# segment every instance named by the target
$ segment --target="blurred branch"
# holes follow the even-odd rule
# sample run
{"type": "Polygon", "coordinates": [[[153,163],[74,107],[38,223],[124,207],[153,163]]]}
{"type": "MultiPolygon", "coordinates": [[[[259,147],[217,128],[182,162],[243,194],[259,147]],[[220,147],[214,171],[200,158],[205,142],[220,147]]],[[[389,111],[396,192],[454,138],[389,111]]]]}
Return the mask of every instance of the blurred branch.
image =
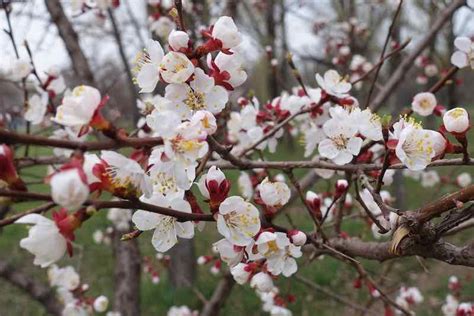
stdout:
{"type": "MultiPolygon", "coordinates": [[[[107,11],[112,25],[114,37],[116,43],[118,48],[122,63],[126,73],[128,80],[128,84],[130,92],[134,99],[138,99],[138,93],[135,85],[133,82],[133,77],[129,63],[126,55],[125,50],[123,45],[122,36],[119,30],[117,22],[115,18],[114,13],[112,8],[108,8],[107,11]]],[[[133,103],[132,107],[132,111],[133,125],[139,120],[140,114],[137,107],[133,103]]]]}
{"type": "Polygon", "coordinates": [[[38,302],[44,307],[46,311],[52,315],[62,315],[62,306],[56,298],[55,292],[47,286],[32,278],[32,277],[17,269],[3,260],[0,260],[0,277],[6,281],[20,289],[26,293],[32,298],[38,302]]]}
{"type": "Polygon", "coordinates": [[[200,314],[202,316],[214,316],[219,315],[220,310],[223,306],[225,302],[230,295],[235,282],[231,274],[230,273],[226,273],[219,282],[216,287],[210,299],[204,306],[200,314]]]}
{"type": "Polygon", "coordinates": [[[383,47],[380,57],[380,62],[377,67],[376,65],[375,75],[372,82],[371,86],[369,90],[365,106],[364,108],[367,108],[370,103],[371,97],[373,92],[375,88],[375,85],[377,81],[379,73],[383,64],[384,56],[385,58],[385,53],[391,38],[394,27],[398,17],[400,14],[403,3],[403,0],[399,0],[399,3],[391,23],[389,27],[385,41],[383,47]]]}
{"type": "Polygon", "coordinates": [[[375,315],[375,313],[371,312],[363,306],[359,305],[340,295],[331,291],[331,290],[327,289],[312,281],[299,275],[294,275],[295,279],[309,288],[317,292],[319,292],[332,299],[339,303],[341,303],[347,306],[352,309],[366,313],[375,315]]]}
{"type": "Polygon", "coordinates": [[[82,82],[89,85],[94,85],[94,77],[88,62],[79,44],[79,40],[78,35],[69,21],[59,0],[45,0],[45,4],[51,16],[52,21],[56,24],[59,34],[63,41],[70,57],[74,71],[82,82]]]}
{"type": "Polygon", "coordinates": [[[395,70],[371,103],[370,107],[373,111],[377,111],[384,103],[388,97],[392,94],[408,72],[416,58],[418,57],[429,44],[446,22],[449,21],[452,15],[457,9],[465,4],[465,0],[454,0],[450,5],[443,10],[437,20],[433,24],[431,28],[410,54],[403,59],[396,70],[395,70]]]}

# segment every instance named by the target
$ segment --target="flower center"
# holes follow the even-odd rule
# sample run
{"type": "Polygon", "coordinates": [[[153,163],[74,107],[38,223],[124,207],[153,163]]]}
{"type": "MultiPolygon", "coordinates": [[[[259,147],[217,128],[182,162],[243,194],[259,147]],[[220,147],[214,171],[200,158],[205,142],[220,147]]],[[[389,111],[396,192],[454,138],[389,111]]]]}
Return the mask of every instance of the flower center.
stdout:
{"type": "Polygon", "coordinates": [[[345,136],[341,134],[342,135],[335,136],[337,137],[332,138],[332,140],[338,150],[341,150],[346,148],[348,141],[348,140],[345,136]]]}
{"type": "Polygon", "coordinates": [[[197,92],[193,91],[189,91],[186,98],[184,102],[189,109],[194,111],[199,110],[205,109],[204,98],[204,94],[202,93],[197,92]]]}
{"type": "Polygon", "coordinates": [[[454,119],[458,119],[463,116],[464,116],[465,113],[463,109],[459,108],[453,110],[449,113],[449,117],[450,116],[454,119]]]}

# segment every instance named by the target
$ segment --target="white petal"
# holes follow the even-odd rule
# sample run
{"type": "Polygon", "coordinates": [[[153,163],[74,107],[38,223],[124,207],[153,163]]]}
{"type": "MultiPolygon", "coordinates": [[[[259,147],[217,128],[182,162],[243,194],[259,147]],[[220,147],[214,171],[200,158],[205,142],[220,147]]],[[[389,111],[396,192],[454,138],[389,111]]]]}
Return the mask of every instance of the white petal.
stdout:
{"type": "Polygon", "coordinates": [[[463,68],[467,66],[468,64],[468,57],[466,54],[466,53],[459,51],[455,51],[451,57],[451,63],[457,67],[459,68],[463,68]]]}
{"type": "Polygon", "coordinates": [[[461,51],[467,53],[469,53],[471,49],[472,41],[467,37],[457,37],[454,42],[454,45],[461,51]]]}
{"type": "Polygon", "coordinates": [[[321,156],[331,159],[335,158],[339,153],[339,151],[331,139],[326,139],[322,141],[321,141],[318,146],[318,150],[321,156]]]}
{"type": "Polygon", "coordinates": [[[132,220],[135,225],[138,229],[143,231],[148,230],[154,229],[158,224],[160,221],[162,216],[158,214],[146,211],[141,210],[137,210],[132,216],[132,220]]]}
{"type": "Polygon", "coordinates": [[[143,93],[152,93],[155,88],[159,80],[159,73],[158,68],[154,65],[150,63],[146,64],[144,64],[140,70],[137,77],[137,82],[140,88],[141,88],[140,92],[143,93]]]}

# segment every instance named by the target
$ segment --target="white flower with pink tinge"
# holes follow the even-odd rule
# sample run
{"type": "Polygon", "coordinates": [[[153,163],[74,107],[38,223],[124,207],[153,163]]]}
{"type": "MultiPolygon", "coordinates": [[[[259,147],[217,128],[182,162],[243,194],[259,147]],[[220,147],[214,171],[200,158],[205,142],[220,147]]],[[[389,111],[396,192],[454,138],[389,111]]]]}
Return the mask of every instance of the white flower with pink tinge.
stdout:
{"type": "Polygon", "coordinates": [[[217,228],[220,234],[224,236],[231,243],[238,246],[246,246],[252,242],[253,238],[259,231],[261,226],[260,219],[260,215],[258,209],[250,203],[237,196],[233,196],[226,198],[221,204],[217,216],[217,228]]]}
{"type": "MultiPolygon", "coordinates": [[[[180,222],[174,217],[163,215],[142,210],[138,210],[132,215],[132,220],[138,229],[143,231],[154,230],[152,240],[152,244],[158,252],[166,252],[178,242],[178,237],[188,239],[194,238],[194,225],[191,221],[185,222],[180,222]]],[[[187,201],[177,198],[170,200],[159,194],[154,194],[150,199],[140,198],[143,202],[163,207],[169,208],[186,213],[191,213],[191,207],[187,201]]]]}
{"type": "Polygon", "coordinates": [[[211,35],[215,40],[219,40],[222,45],[222,49],[226,50],[231,49],[239,45],[242,41],[242,36],[239,31],[232,18],[228,16],[221,16],[215,23],[213,26],[211,35]]]}
{"type": "Polygon", "coordinates": [[[22,224],[35,225],[29,229],[28,236],[20,241],[20,247],[26,249],[35,256],[33,264],[41,266],[43,268],[48,266],[56,262],[62,258],[66,252],[67,248],[67,242],[64,236],[60,232],[55,222],[39,214],[28,214],[15,221],[16,224],[22,224]]]}
{"type": "Polygon", "coordinates": [[[217,84],[224,86],[228,90],[232,90],[237,87],[241,85],[245,82],[247,78],[247,74],[242,66],[243,60],[240,54],[236,52],[232,51],[232,55],[227,54],[220,52],[213,61],[212,59],[212,55],[208,53],[207,60],[208,66],[213,76],[216,80],[217,84]]]}
{"type": "Polygon", "coordinates": [[[397,158],[412,171],[424,170],[434,157],[441,155],[444,151],[446,146],[446,141],[440,133],[434,131],[422,129],[420,125],[408,125],[402,129],[395,151],[397,158]]]}
{"type": "Polygon", "coordinates": [[[101,151],[101,159],[107,163],[106,172],[111,179],[114,186],[121,187],[132,187],[148,197],[152,196],[152,183],[150,178],[137,161],[133,160],[113,151],[101,151]]]}
{"type": "Polygon", "coordinates": [[[325,91],[328,94],[340,98],[348,97],[348,93],[351,89],[351,84],[344,79],[346,78],[341,77],[337,71],[333,70],[329,70],[325,72],[324,77],[322,77],[318,74],[316,74],[316,80],[321,89],[325,91]]]}
{"type": "Polygon", "coordinates": [[[451,57],[451,63],[459,68],[463,68],[469,66],[474,70],[474,42],[470,38],[466,37],[457,37],[454,42],[455,47],[458,49],[451,57]]]}
{"type": "Polygon", "coordinates": [[[412,104],[412,110],[416,113],[422,116],[428,116],[432,114],[437,105],[437,101],[435,97],[432,93],[428,92],[424,92],[422,93],[418,93],[414,98],[412,104]]]}

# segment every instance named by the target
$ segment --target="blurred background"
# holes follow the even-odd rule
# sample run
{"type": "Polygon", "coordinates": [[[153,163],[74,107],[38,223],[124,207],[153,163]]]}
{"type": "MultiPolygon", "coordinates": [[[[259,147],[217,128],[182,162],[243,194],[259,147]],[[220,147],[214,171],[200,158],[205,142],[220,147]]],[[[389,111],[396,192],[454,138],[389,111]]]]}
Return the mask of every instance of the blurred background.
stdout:
{"type": "MultiPolygon", "coordinates": [[[[291,53],[306,85],[316,87],[314,75],[334,68],[354,81],[378,62],[387,32],[398,4],[396,0],[206,0],[184,1],[186,26],[190,30],[199,30],[212,24],[221,15],[231,15],[246,39],[239,49],[246,61],[244,65],[249,77],[246,83],[231,94],[231,105],[237,109],[237,98],[241,96],[256,96],[262,105],[298,85],[286,60],[287,53],[291,53]]],[[[167,1],[120,0],[118,6],[107,9],[82,12],[81,1],[32,0],[12,2],[11,21],[20,56],[28,58],[24,43],[28,43],[38,72],[48,72],[55,67],[65,78],[67,88],[86,83],[96,86],[102,93],[111,96],[104,113],[121,126],[133,131],[139,116],[137,107],[138,89],[133,83],[133,61],[150,37],[165,42],[168,34],[175,26],[173,20],[166,15],[173,5],[167,1]],[[71,27],[75,30],[83,59],[73,50],[64,34],[71,27]],[[85,58],[86,65],[76,64],[85,58]]],[[[74,258],[63,260],[79,269],[83,283],[90,283],[91,293],[104,294],[113,299],[121,269],[126,266],[136,271],[129,277],[140,291],[126,303],[139,306],[131,309],[144,315],[164,315],[172,305],[186,305],[193,309],[201,309],[204,297],[211,296],[225,268],[215,267],[214,262],[197,266],[197,256],[213,254],[209,246],[219,239],[214,229],[209,227],[189,242],[182,242],[170,252],[170,257],[156,256],[147,234],[125,246],[118,245],[120,234],[109,229],[111,223],[105,212],[85,224],[77,236],[77,251],[74,258]],[[100,240],[98,231],[109,238],[110,243],[100,240]]],[[[426,91],[449,69],[456,36],[474,37],[474,11],[466,6],[459,9],[438,32],[434,39],[416,60],[403,81],[383,104],[381,112],[396,114],[409,105],[415,93],[426,91]]],[[[426,299],[418,315],[441,315],[440,308],[447,292],[447,281],[450,275],[458,275],[463,285],[463,295],[474,300],[473,270],[417,258],[408,258],[384,263],[363,262],[368,271],[378,273],[390,293],[396,293],[399,284],[419,287],[426,299]]],[[[13,225],[0,230],[0,315],[47,315],[44,304],[17,288],[5,272],[6,266],[20,269],[37,282],[47,284],[45,270],[31,266],[32,257],[17,245],[26,232],[24,228],[13,225]]],[[[388,52],[410,39],[409,45],[383,65],[375,89],[375,96],[403,59],[429,31],[442,11],[451,1],[406,0],[391,37],[388,52]]],[[[353,299],[362,305],[371,304],[366,290],[355,290],[351,281],[356,277],[354,270],[342,269],[341,263],[331,258],[319,258],[314,261],[300,259],[301,274],[321,286],[353,299]]],[[[390,188],[395,206],[404,209],[413,209],[446,192],[454,191],[457,187],[441,180],[467,171],[472,175],[472,168],[447,168],[439,173],[440,180],[432,186],[423,188],[415,180],[407,179],[397,173],[390,188]]],[[[295,315],[345,315],[354,313],[321,292],[297,282],[283,279],[277,284],[284,295],[295,295],[296,301],[289,306],[295,315]]],[[[459,71],[436,96],[439,103],[449,108],[461,105],[472,112],[474,71],[459,71]]],[[[25,126],[22,119],[23,97],[21,84],[0,78],[0,112],[11,128],[24,132],[25,126]]],[[[248,286],[235,286],[221,315],[264,315],[261,301],[248,286]]],[[[303,148],[290,137],[283,137],[275,155],[266,154],[268,160],[303,159],[303,148]]],[[[39,192],[48,190],[41,182],[47,167],[22,168],[22,176],[39,192]]],[[[369,240],[373,238],[369,225],[362,220],[354,220],[343,227],[350,235],[369,240]]],[[[8,34],[1,32],[0,37],[0,72],[15,55],[8,34]]],[[[370,85],[365,82],[354,86],[352,95],[363,105],[366,101],[370,85]]],[[[295,201],[290,207],[302,229],[312,229],[295,201]]],[[[32,147],[31,156],[49,154],[51,150],[32,147]]],[[[455,239],[461,243],[473,239],[467,230],[455,239]]],[[[424,122],[428,127],[436,129],[440,121],[431,117],[424,122]]],[[[4,13],[0,10],[0,27],[8,29],[4,13]]],[[[35,203],[22,203],[14,212],[31,208],[35,203]]],[[[319,181],[312,190],[325,189],[328,183],[319,181]]],[[[235,182],[239,172],[229,172],[228,176],[235,182]]],[[[47,124],[36,132],[47,134],[47,124]]],[[[300,171],[297,175],[302,176],[311,171],[300,171]]],[[[381,312],[381,304],[375,311],[381,312]]]]}

